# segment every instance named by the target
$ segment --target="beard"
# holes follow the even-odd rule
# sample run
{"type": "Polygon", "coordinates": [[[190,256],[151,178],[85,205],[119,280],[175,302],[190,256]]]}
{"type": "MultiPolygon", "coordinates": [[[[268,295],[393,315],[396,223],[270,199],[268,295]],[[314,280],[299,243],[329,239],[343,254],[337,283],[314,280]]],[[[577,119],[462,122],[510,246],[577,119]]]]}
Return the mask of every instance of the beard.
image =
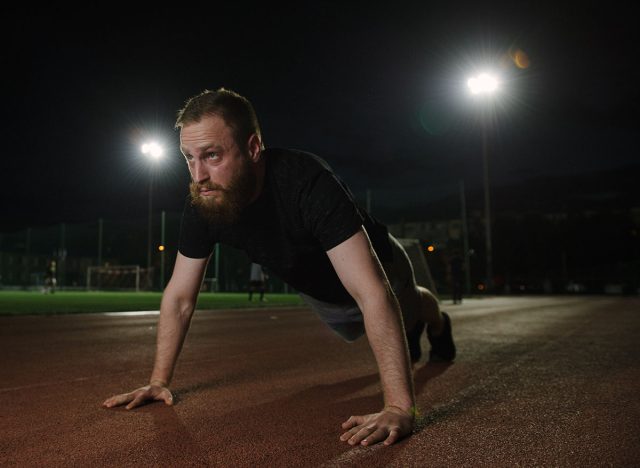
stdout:
{"type": "Polygon", "coordinates": [[[247,159],[238,172],[234,175],[227,188],[209,181],[203,184],[195,182],[190,183],[191,204],[196,207],[197,211],[210,223],[214,224],[229,225],[235,224],[239,219],[243,209],[249,204],[256,188],[257,178],[252,168],[252,163],[247,159]],[[204,196],[200,194],[201,189],[216,190],[215,194],[210,196],[204,196]]]}

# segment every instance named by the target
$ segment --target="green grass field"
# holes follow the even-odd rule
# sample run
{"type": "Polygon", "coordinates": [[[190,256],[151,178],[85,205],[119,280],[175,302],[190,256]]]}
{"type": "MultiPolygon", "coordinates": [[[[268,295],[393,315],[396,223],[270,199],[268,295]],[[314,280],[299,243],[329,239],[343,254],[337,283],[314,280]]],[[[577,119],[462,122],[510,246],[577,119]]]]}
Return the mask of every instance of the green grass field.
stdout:
{"type": "MultiPolygon", "coordinates": [[[[76,313],[84,313],[159,310],[161,296],[161,292],[64,292],[64,291],[46,295],[39,292],[17,291],[0,291],[0,315],[46,315],[76,313]]],[[[243,308],[251,307],[258,308],[304,305],[298,294],[266,294],[267,302],[261,302],[257,300],[259,294],[254,294],[254,300],[249,303],[247,293],[201,293],[198,300],[197,309],[243,308]]]]}

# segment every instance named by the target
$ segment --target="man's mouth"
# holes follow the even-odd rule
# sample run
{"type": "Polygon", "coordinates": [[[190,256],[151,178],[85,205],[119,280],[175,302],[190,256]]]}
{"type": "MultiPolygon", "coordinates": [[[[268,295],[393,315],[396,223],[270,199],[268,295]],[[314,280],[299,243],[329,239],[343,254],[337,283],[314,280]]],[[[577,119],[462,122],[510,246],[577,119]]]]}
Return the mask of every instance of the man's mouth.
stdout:
{"type": "Polygon", "coordinates": [[[201,196],[209,196],[213,195],[218,192],[222,192],[221,191],[220,189],[206,188],[201,188],[199,192],[201,196]]]}

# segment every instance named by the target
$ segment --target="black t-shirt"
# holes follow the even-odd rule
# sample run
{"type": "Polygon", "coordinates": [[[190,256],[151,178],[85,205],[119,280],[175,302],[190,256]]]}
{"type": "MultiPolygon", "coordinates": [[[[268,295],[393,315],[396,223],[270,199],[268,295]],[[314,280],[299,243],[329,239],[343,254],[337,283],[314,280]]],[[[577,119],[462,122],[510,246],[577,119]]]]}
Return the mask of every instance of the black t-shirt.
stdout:
{"type": "Polygon", "coordinates": [[[267,149],[263,153],[266,163],[265,181],[261,195],[245,209],[236,224],[225,226],[211,224],[202,218],[187,199],[183,215],[179,246],[179,251],[189,258],[204,258],[210,255],[216,241],[244,250],[252,262],[261,264],[297,290],[320,300],[335,303],[349,302],[353,300],[340,281],[328,257],[325,252],[352,237],[363,224],[381,261],[391,261],[392,253],[386,228],[357,206],[349,189],[333,172],[325,161],[311,153],[281,149],[267,149]]]}

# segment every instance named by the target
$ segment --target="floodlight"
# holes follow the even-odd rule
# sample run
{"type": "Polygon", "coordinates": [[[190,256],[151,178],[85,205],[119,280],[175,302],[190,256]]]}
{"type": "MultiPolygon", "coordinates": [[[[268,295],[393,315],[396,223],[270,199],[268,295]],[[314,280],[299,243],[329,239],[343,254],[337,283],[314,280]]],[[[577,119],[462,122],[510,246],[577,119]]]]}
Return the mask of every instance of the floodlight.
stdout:
{"type": "Polygon", "coordinates": [[[472,77],[468,79],[467,84],[472,94],[490,94],[497,90],[498,86],[498,81],[496,77],[488,73],[481,73],[476,77],[472,77]]]}
{"type": "Polygon", "coordinates": [[[150,142],[142,145],[141,149],[142,153],[147,155],[151,158],[157,160],[163,155],[163,149],[160,145],[155,142],[150,142]]]}

